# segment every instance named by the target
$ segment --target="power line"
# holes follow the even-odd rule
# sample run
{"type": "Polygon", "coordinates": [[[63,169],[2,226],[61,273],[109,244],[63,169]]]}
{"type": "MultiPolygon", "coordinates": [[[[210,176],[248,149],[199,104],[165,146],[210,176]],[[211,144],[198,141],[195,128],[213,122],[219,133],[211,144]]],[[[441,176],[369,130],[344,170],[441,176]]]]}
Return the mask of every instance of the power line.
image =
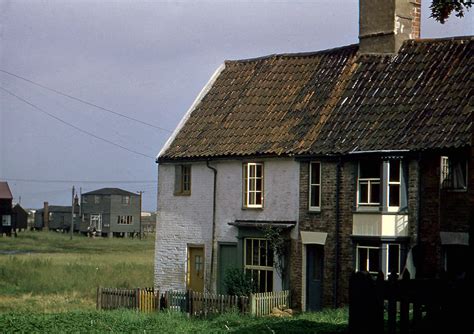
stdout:
{"type": "Polygon", "coordinates": [[[87,101],[62,92],[52,88],[43,85],[13,73],[7,71],[0,68],[0,72],[4,73],[22,80],[42,88],[60,95],[71,99],[85,104],[99,109],[113,114],[136,122],[157,129],[170,133],[172,133],[172,131],[146,122],[117,112],[100,106],[96,104],[87,101]]]}
{"type": "Polygon", "coordinates": [[[96,180],[98,181],[86,180],[65,180],[43,179],[33,179],[11,178],[1,178],[7,181],[18,182],[44,183],[73,183],[96,184],[112,184],[116,183],[131,184],[146,184],[157,183],[157,180],[135,180],[137,181],[129,180],[112,180],[102,181],[96,180]]]}
{"type": "Polygon", "coordinates": [[[12,96],[25,103],[29,105],[35,109],[57,120],[58,121],[75,129],[78,131],[88,135],[105,142],[135,154],[143,156],[148,158],[155,159],[154,157],[145,154],[126,147],[94,134],[86,130],[84,130],[58,117],[42,109],[34,104],[15,94],[1,86],[0,85],[0,89],[12,96]]]}

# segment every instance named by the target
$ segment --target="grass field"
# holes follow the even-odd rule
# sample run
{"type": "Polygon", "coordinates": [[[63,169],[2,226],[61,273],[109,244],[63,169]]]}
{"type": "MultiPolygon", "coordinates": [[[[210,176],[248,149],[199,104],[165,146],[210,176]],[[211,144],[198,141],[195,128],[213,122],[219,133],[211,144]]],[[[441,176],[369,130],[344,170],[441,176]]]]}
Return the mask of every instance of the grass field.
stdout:
{"type": "Polygon", "coordinates": [[[51,232],[24,232],[18,234],[18,238],[0,238],[0,312],[13,311],[40,312],[59,312],[75,310],[87,311],[95,309],[96,288],[100,286],[113,287],[147,287],[153,285],[154,238],[148,238],[143,240],[133,239],[115,239],[89,238],[75,235],[72,241],[68,235],[51,232]]]}
{"type": "Polygon", "coordinates": [[[145,287],[153,285],[154,239],[94,239],[76,236],[70,241],[69,236],[52,232],[27,232],[19,234],[18,238],[0,238],[0,332],[5,333],[21,332],[30,333],[63,333],[67,332],[82,333],[124,332],[181,333],[310,333],[343,333],[347,331],[347,309],[327,310],[323,312],[300,314],[290,318],[257,318],[230,313],[207,319],[188,318],[184,314],[163,311],[150,314],[144,314],[128,310],[106,311],[95,311],[96,286],[113,287],[145,287]]]}

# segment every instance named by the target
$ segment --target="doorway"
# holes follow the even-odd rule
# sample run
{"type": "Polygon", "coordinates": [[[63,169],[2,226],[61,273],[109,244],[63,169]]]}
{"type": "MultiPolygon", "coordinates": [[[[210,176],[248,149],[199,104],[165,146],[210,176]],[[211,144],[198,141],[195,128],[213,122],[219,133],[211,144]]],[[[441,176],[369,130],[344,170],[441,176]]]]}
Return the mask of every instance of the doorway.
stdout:
{"type": "Polygon", "coordinates": [[[198,292],[204,292],[204,246],[188,246],[188,272],[187,289],[189,289],[198,292]]]}
{"type": "Polygon", "coordinates": [[[316,311],[321,310],[322,306],[322,289],[323,271],[324,249],[323,245],[309,244],[306,247],[306,311],[316,311]]]}

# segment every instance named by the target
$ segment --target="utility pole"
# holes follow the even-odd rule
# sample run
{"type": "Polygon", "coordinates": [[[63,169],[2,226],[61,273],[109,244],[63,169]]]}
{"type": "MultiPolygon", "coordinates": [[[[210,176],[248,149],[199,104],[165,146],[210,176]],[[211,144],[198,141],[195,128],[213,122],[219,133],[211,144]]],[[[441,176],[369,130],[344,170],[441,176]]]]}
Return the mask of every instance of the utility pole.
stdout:
{"type": "Polygon", "coordinates": [[[136,191],[139,193],[140,197],[139,196],[140,205],[139,222],[139,237],[141,241],[142,239],[142,195],[143,191],[136,191]]]}
{"type": "Polygon", "coordinates": [[[75,189],[73,185],[72,190],[72,202],[71,219],[70,235],[70,239],[71,241],[73,237],[74,223],[74,213],[75,199],[74,201],[75,193],[75,189]]]}

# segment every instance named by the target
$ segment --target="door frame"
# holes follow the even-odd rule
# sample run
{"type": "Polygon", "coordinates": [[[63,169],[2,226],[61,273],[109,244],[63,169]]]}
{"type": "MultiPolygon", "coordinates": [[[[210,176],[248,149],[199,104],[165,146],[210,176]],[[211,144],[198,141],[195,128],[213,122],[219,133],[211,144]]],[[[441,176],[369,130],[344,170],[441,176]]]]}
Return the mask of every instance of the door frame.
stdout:
{"type": "Polygon", "coordinates": [[[301,282],[302,286],[301,295],[301,305],[303,311],[308,311],[308,305],[307,296],[308,292],[307,277],[308,274],[307,269],[307,246],[318,246],[322,249],[323,253],[322,262],[321,267],[322,265],[321,278],[321,305],[323,305],[324,278],[325,268],[324,261],[325,263],[325,245],[317,243],[304,243],[302,249],[302,259],[301,263],[302,269],[301,282]]]}
{"type": "Polygon", "coordinates": [[[189,290],[190,276],[191,275],[190,268],[191,259],[190,256],[191,252],[190,251],[191,248],[197,248],[202,249],[203,255],[203,259],[204,263],[203,268],[203,291],[205,291],[206,285],[206,267],[207,263],[206,258],[205,244],[202,244],[188,243],[186,249],[186,263],[185,282],[185,286],[187,290],[189,290]]]}

